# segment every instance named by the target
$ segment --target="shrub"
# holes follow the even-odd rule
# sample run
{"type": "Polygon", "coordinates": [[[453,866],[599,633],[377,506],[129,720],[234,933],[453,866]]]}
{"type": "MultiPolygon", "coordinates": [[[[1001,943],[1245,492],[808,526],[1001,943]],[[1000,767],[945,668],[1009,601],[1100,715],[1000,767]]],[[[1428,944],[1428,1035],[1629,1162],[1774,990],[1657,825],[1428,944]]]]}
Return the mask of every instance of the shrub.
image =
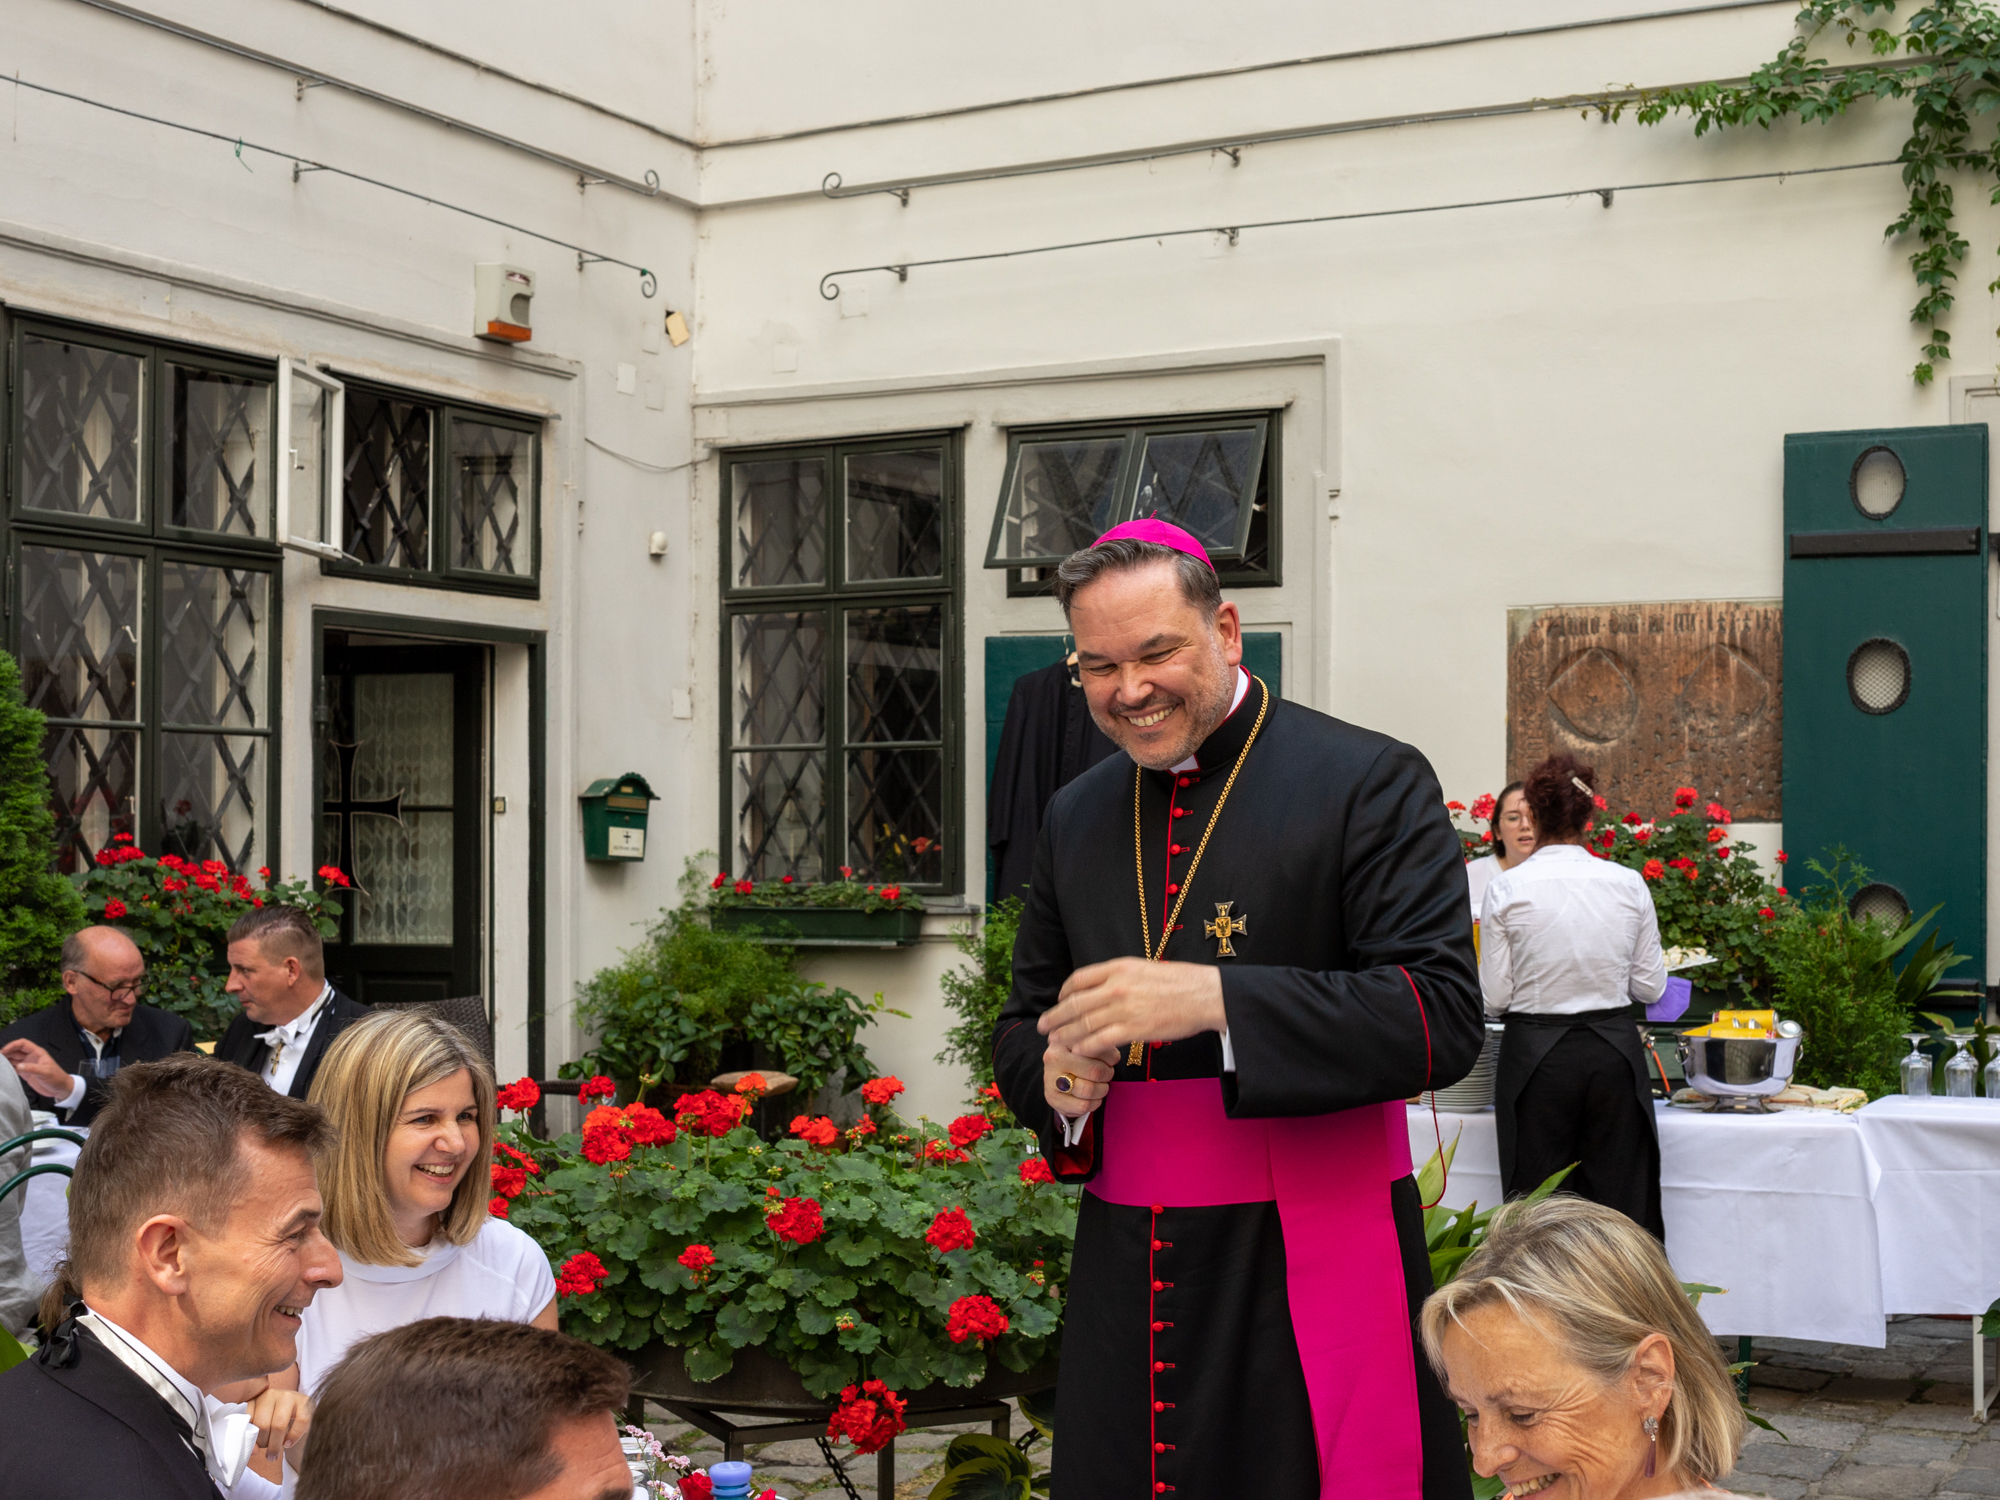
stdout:
{"type": "MultiPolygon", "coordinates": [[[[170,853],[153,858],[120,834],[112,847],[99,852],[96,866],[85,876],[83,896],[90,920],[118,926],[138,947],[147,964],[146,1002],[187,1018],[198,1042],[219,1039],[239,1007],[225,989],[228,976],[226,932],[246,909],[271,903],[298,906],[310,914],[323,939],[338,936],[339,898],[297,880],[272,883],[269,868],[260,869],[261,891],[242,875],[231,875],[221,861],[211,860],[198,865],[170,853]]],[[[346,877],[328,865],[320,873],[332,886],[346,886],[346,877]]]]}
{"type": "Polygon", "coordinates": [[[17,663],[0,651],[0,1026],[19,1015],[53,1003],[60,993],[60,951],[64,939],[86,922],[84,903],[71,882],[54,871],[54,822],[49,806],[50,786],[43,758],[44,716],[24,704],[17,663]]]}
{"type": "Polygon", "coordinates": [[[849,992],[800,978],[791,949],[709,927],[701,874],[691,860],[682,884],[687,898],[648,929],[646,940],[582,986],[576,1010],[579,1021],[594,1038],[590,1051],[562,1068],[564,1078],[603,1074],[650,1088],[672,1079],[701,1085],[717,1072],[725,1048],[736,1042],[761,1043],[799,1083],[801,1102],[844,1067],[850,1089],[874,1074],[857,1034],[883,1007],[880,995],[867,1005],[849,992]]]}
{"type": "Polygon", "coordinates": [[[1007,897],[992,906],[979,930],[969,929],[955,938],[959,950],[975,962],[946,973],[940,981],[947,1006],[960,1018],[946,1033],[944,1050],[935,1057],[940,1063],[956,1063],[968,1070],[976,1090],[993,1082],[992,1043],[1000,1012],[1011,991],[1012,956],[1024,906],[1017,897],[1007,897]]]}
{"type": "Polygon", "coordinates": [[[1773,923],[1777,1005],[1787,1018],[1798,1021],[1806,1033],[1794,1079],[1820,1087],[1847,1086],[1863,1089],[1873,1098],[1899,1090],[1900,1035],[1913,1029],[1913,1001],[1931,990],[1945,970],[1965,960],[1927,939],[1898,976],[1892,960],[1913,941],[1933,913],[1900,924],[1852,918],[1847,905],[1868,875],[1843,849],[1835,849],[1829,865],[1808,862],[1819,882],[1800,902],[1788,904],[1773,923]]]}

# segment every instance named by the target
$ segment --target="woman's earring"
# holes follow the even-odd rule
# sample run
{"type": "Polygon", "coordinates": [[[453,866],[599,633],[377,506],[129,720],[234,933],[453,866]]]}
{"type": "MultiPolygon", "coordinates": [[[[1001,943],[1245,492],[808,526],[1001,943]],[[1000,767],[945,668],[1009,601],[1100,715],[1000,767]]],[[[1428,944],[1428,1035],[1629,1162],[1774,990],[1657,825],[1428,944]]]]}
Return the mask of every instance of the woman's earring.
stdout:
{"type": "Polygon", "coordinates": [[[1642,1426],[1649,1440],[1649,1449],[1644,1472],[1645,1477],[1654,1477],[1656,1472],[1657,1444],[1659,1421],[1657,1417],[1649,1415],[1643,1419],[1642,1426]]]}

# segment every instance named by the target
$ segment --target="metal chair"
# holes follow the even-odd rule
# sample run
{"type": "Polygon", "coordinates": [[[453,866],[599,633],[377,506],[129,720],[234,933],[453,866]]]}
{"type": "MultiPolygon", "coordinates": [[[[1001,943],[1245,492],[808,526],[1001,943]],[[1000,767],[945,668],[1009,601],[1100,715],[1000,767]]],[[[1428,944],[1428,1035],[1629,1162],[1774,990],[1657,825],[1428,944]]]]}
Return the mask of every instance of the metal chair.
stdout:
{"type": "MultiPolygon", "coordinates": [[[[0,1160],[15,1150],[43,1139],[62,1139],[81,1147],[85,1142],[82,1136],[70,1131],[54,1128],[46,1128],[32,1131],[0,1144],[0,1160]]],[[[73,1175],[73,1169],[66,1165],[55,1163],[44,1163],[37,1166],[31,1166],[0,1185],[0,1201],[37,1175],[53,1173],[69,1177],[73,1175]]]]}

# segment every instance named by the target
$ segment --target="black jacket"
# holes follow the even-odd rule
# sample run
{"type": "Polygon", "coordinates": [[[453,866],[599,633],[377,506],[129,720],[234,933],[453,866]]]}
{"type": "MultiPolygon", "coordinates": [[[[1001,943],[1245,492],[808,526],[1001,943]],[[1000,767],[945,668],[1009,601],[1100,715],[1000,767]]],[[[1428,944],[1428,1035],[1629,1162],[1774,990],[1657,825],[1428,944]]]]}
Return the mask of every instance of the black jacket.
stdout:
{"type": "Polygon", "coordinates": [[[75,1329],[75,1362],[64,1368],[48,1357],[53,1344],[0,1377],[0,1500],[103,1500],[107,1497],[144,1497],[148,1500],[216,1500],[219,1494],[187,1439],[188,1427],[163,1399],[107,1351],[88,1330],[75,1329]]]}
{"type": "MultiPolygon", "coordinates": [[[[77,1029],[70,1000],[66,996],[56,1004],[20,1018],[0,1032],[0,1045],[20,1038],[33,1041],[48,1051],[59,1066],[86,1079],[86,1094],[73,1111],[55,1111],[64,1125],[89,1126],[106,1101],[108,1084],[84,1073],[85,1046],[77,1029]]],[[[141,1002],[118,1040],[121,1066],[157,1060],[172,1053],[195,1051],[191,1027],[185,1018],[141,1002]]],[[[24,1079],[21,1086],[33,1109],[54,1110],[54,1101],[32,1089],[24,1079]]]]}
{"type": "MultiPolygon", "coordinates": [[[[355,1021],[372,1013],[372,1008],[334,990],[307,1043],[305,1054],[288,1088],[289,1097],[305,1100],[321,1061],[333,1038],[355,1021]]],[[[214,1056],[260,1074],[268,1058],[269,1045],[255,1040],[256,1033],[272,1029],[239,1011],[216,1047],[214,1056]]]]}
{"type": "Polygon", "coordinates": [[[1014,683],[996,754],[988,800],[988,842],[994,878],[992,900],[1011,896],[1026,898],[1042,816],[1055,793],[1097,763],[1120,753],[1092,720],[1082,687],[1074,685],[1068,663],[1062,661],[1025,674],[1014,683]]]}

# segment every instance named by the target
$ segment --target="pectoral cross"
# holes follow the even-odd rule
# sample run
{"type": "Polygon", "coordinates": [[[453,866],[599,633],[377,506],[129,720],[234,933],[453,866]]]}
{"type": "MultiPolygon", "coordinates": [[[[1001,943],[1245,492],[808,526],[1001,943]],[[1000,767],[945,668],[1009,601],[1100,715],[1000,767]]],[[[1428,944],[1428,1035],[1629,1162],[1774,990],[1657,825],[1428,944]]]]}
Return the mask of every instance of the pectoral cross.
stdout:
{"type": "Polygon", "coordinates": [[[1238,956],[1230,941],[1231,935],[1247,934],[1247,915],[1240,917],[1231,917],[1232,902],[1215,902],[1217,915],[1215,919],[1204,924],[1205,934],[1218,940],[1219,945],[1214,957],[1233,957],[1238,956]]]}

